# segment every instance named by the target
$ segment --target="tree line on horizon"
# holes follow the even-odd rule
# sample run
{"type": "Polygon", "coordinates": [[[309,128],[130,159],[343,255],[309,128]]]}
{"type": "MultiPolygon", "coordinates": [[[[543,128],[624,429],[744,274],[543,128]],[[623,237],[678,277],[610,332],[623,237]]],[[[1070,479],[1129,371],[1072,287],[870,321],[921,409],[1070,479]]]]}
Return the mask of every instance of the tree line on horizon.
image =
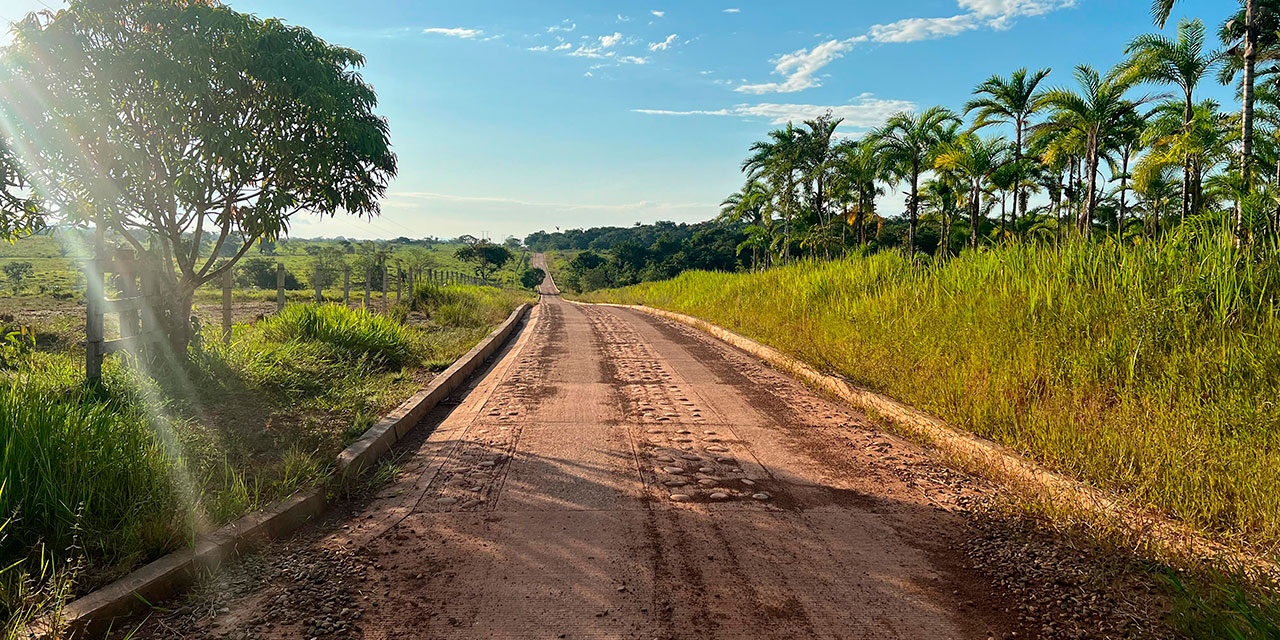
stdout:
{"type": "MultiPolygon", "coordinates": [[[[1276,250],[1280,240],[1280,0],[1246,0],[1217,30],[1223,50],[1211,49],[1207,25],[1200,19],[1181,19],[1172,38],[1155,32],[1132,38],[1119,62],[1107,71],[1080,64],[1071,85],[1049,86],[1050,69],[1020,69],[982,81],[959,111],[940,106],[896,114],[860,139],[841,139],[836,130],[842,120],[829,114],[777,129],[752,145],[741,167],[748,178],[742,188],[725,199],[718,220],[742,226],[747,237],[739,247],[755,269],[783,263],[797,256],[834,257],[857,247],[871,250],[893,246],[942,256],[1006,239],[1057,242],[1070,238],[1109,237],[1128,243],[1154,239],[1193,222],[1220,227],[1244,247],[1276,250]],[[1198,91],[1211,78],[1237,89],[1243,109],[1229,114],[1217,101],[1199,98],[1198,91]],[[900,216],[878,211],[876,198],[899,188],[906,197],[900,216]],[[1159,86],[1163,92],[1138,94],[1142,85],[1159,86]],[[1003,126],[1011,135],[987,133],[993,125],[1003,126]]],[[[1163,28],[1173,8],[1174,0],[1156,0],[1151,8],[1155,24],[1163,28]]]]}

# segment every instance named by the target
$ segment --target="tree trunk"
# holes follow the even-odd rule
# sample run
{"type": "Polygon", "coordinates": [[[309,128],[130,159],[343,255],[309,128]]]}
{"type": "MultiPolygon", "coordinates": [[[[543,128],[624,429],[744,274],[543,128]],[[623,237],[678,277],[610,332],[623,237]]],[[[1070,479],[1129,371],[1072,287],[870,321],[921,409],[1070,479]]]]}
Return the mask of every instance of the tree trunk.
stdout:
{"type": "Polygon", "coordinates": [[[978,245],[978,226],[980,203],[980,187],[976,182],[971,191],[970,200],[970,225],[971,229],[970,238],[970,248],[976,250],[978,245]]]}
{"type": "Polygon", "coordinates": [[[1122,155],[1122,162],[1121,185],[1119,201],[1119,207],[1117,219],[1117,238],[1121,238],[1123,234],[1124,220],[1126,212],[1127,170],[1131,149],[1131,145],[1126,145],[1123,150],[1122,155]]]}
{"type": "MultiPolygon", "coordinates": [[[[1247,189],[1251,186],[1251,166],[1253,142],[1253,119],[1255,71],[1258,37],[1257,21],[1258,15],[1258,0],[1245,0],[1245,29],[1244,66],[1242,94],[1241,165],[1241,175],[1247,189]]],[[[1243,225],[1243,217],[1242,206],[1236,205],[1234,223],[1237,242],[1244,242],[1246,234],[1243,225]]]]}
{"type": "Polygon", "coordinates": [[[1085,170],[1088,171],[1087,190],[1084,203],[1078,224],[1078,230],[1083,237],[1088,237],[1094,215],[1094,211],[1096,200],[1096,184],[1098,159],[1097,138],[1096,133],[1091,133],[1089,137],[1085,165],[1085,170]]]}
{"type": "Polygon", "coordinates": [[[915,240],[918,209],[918,193],[919,163],[913,161],[911,187],[908,206],[909,219],[908,238],[908,253],[912,258],[915,254],[916,246],[915,240]]]}

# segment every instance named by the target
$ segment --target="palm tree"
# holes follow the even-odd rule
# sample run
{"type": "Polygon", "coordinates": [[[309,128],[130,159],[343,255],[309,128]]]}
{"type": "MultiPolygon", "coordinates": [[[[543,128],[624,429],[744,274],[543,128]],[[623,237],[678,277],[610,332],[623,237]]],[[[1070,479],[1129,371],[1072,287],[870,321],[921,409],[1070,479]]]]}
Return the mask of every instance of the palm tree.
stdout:
{"type": "Polygon", "coordinates": [[[857,228],[859,245],[865,245],[867,241],[867,223],[875,214],[875,198],[883,194],[883,190],[878,184],[890,181],[891,175],[876,144],[870,140],[840,144],[836,169],[836,174],[846,207],[848,222],[857,228]]]}
{"type": "MultiPolygon", "coordinates": [[[[766,186],[758,180],[753,179],[747,182],[740,191],[730,195],[721,204],[721,214],[717,217],[717,221],[743,224],[765,228],[765,217],[768,210],[770,195],[766,186]]],[[[752,244],[752,271],[759,270],[759,246],[752,244]]]]}
{"type": "MultiPolygon", "coordinates": [[[[1194,106],[1192,121],[1184,126],[1181,121],[1180,107],[1167,103],[1156,108],[1150,116],[1141,141],[1149,150],[1136,167],[1135,173],[1149,172],[1155,169],[1182,165],[1190,168],[1191,180],[1183,180],[1184,187],[1191,190],[1190,196],[1194,205],[1192,211],[1199,209],[1201,199],[1201,187],[1205,174],[1229,155],[1227,118],[1218,112],[1218,104],[1210,99],[1194,106]]],[[[1185,221],[1185,210],[1181,220],[1185,221]]]]}
{"type": "Polygon", "coordinates": [[[797,173],[801,168],[801,157],[802,147],[799,131],[789,122],[786,128],[769,132],[769,141],[758,141],[750,147],[752,154],[742,163],[742,170],[748,173],[748,181],[762,178],[770,182],[770,190],[775,200],[775,208],[782,214],[784,230],[781,238],[783,262],[787,261],[790,254],[792,222],[798,208],[796,195],[797,173]]]}
{"type": "MultiPolygon", "coordinates": [[[[1240,45],[1233,47],[1233,54],[1240,59],[1243,70],[1242,90],[1240,172],[1247,182],[1250,178],[1253,141],[1253,120],[1255,73],[1259,41],[1262,31],[1259,23],[1263,16],[1261,10],[1261,0],[1242,0],[1244,5],[1243,14],[1224,26],[1223,36],[1238,34],[1240,45]]],[[[1155,24],[1162,29],[1165,25],[1177,0],[1153,0],[1152,11],[1155,24]]],[[[1237,210],[1236,216],[1238,231],[1241,212],[1237,210]]]]}
{"type": "MultiPolygon", "coordinates": [[[[1015,135],[1013,160],[1015,169],[1021,169],[1024,150],[1025,136],[1031,116],[1039,110],[1041,94],[1037,90],[1038,86],[1051,72],[1047,67],[1030,74],[1025,67],[1013,72],[1007,80],[995,74],[974,89],[974,94],[978,96],[965,104],[965,114],[978,111],[973,129],[979,129],[995,123],[1013,124],[1015,135]]],[[[1015,194],[1014,218],[1016,222],[1020,202],[1022,216],[1026,213],[1027,199],[1022,197],[1020,188],[1015,194]]]]}
{"type": "Polygon", "coordinates": [[[908,254],[914,255],[916,248],[916,231],[919,214],[919,180],[922,173],[932,166],[933,155],[940,131],[944,124],[959,120],[953,112],[941,106],[935,106],[918,113],[903,112],[890,117],[886,123],[872,136],[896,176],[909,182],[910,186],[908,197],[908,254]]]}
{"type": "Polygon", "coordinates": [[[1042,99],[1042,104],[1051,110],[1051,118],[1035,127],[1047,131],[1073,131],[1083,135],[1085,152],[1083,170],[1087,178],[1087,188],[1082,209],[1076,224],[1078,233],[1087,235],[1091,226],[1097,201],[1097,180],[1101,144],[1112,128],[1122,122],[1126,115],[1152,99],[1148,96],[1135,101],[1126,99],[1125,95],[1133,81],[1113,71],[1104,76],[1088,65],[1081,65],[1076,68],[1075,76],[1080,86],[1079,92],[1063,88],[1056,88],[1046,93],[1042,99]]]}
{"type": "MultiPolygon", "coordinates": [[[[1204,52],[1206,25],[1200,20],[1189,21],[1184,19],[1178,23],[1176,41],[1159,34],[1144,34],[1131,41],[1125,51],[1130,57],[1119,68],[1132,80],[1176,85],[1182,91],[1183,127],[1190,127],[1194,108],[1194,92],[1199,83],[1220,60],[1219,52],[1204,52]]],[[[1182,214],[1183,219],[1195,212],[1191,181],[1193,172],[1189,157],[1183,165],[1182,214]]]]}
{"type": "Polygon", "coordinates": [[[935,167],[954,172],[965,180],[968,192],[970,220],[970,247],[976,249],[978,244],[979,223],[981,208],[981,196],[985,185],[996,172],[1011,160],[1011,147],[1006,139],[994,136],[983,138],[974,133],[963,133],[952,142],[941,147],[936,156],[935,167]]]}
{"type": "Polygon", "coordinates": [[[832,142],[835,130],[844,119],[834,118],[829,112],[816,119],[803,121],[804,129],[799,130],[797,138],[799,146],[798,155],[800,167],[812,214],[823,224],[829,223],[831,217],[828,204],[830,197],[829,190],[834,158],[832,142]]]}

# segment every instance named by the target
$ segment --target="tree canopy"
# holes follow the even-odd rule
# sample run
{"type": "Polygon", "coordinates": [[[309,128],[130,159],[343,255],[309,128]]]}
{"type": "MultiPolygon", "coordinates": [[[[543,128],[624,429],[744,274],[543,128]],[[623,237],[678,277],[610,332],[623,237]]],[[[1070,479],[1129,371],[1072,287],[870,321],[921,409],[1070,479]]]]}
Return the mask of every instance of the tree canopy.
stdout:
{"type": "Polygon", "coordinates": [[[178,302],[172,313],[185,317],[194,288],[218,276],[260,239],[274,239],[287,231],[291,217],[299,213],[377,215],[380,198],[397,169],[386,120],[375,113],[376,95],[356,71],[364,62],[357,51],[328,44],[306,29],[237,12],[213,0],[73,0],[65,11],[32,14],[15,25],[15,39],[0,65],[0,115],[8,142],[42,206],[42,214],[65,224],[97,224],[116,233],[141,253],[151,250],[168,276],[178,302]],[[225,242],[238,241],[232,260],[220,259],[225,242]],[[216,239],[208,253],[200,251],[208,235],[216,239]]]}

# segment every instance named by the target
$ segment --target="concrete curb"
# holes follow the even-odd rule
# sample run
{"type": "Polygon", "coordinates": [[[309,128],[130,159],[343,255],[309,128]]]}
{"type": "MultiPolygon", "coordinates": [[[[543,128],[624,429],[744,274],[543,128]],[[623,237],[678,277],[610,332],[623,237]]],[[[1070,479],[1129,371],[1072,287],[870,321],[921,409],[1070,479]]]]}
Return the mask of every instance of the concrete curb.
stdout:
{"type": "MultiPolygon", "coordinates": [[[[51,622],[61,623],[72,635],[101,636],[118,621],[140,613],[152,604],[170,597],[189,586],[201,575],[212,571],[243,553],[290,534],[327,509],[326,487],[313,487],[302,491],[263,510],[248,514],[211,533],[200,536],[192,547],[173,552],[142,567],[114,582],[68,604],[57,621],[47,620],[32,630],[48,629],[51,622]]],[[[527,302],[514,310],[504,323],[437,377],[425,388],[401,404],[338,455],[336,465],[341,479],[355,478],[373,466],[378,458],[414,427],[432,409],[455,390],[506,342],[531,308],[527,302]]]]}
{"type": "Polygon", "coordinates": [[[801,361],[751,339],[695,317],[641,305],[573,302],[630,309],[665,318],[693,327],[765,361],[777,368],[852,405],[882,416],[917,434],[946,454],[981,469],[984,475],[1050,501],[1067,500],[1081,508],[1121,523],[1141,539],[1158,543],[1161,548],[1174,550],[1194,557],[1227,558],[1235,562],[1246,560],[1253,564],[1269,567],[1272,563],[1254,558],[1209,539],[1180,522],[1132,508],[1117,497],[1073,479],[1049,470],[1005,446],[951,426],[942,420],[893,399],[860,387],[841,377],[822,373],[801,361]]]}

